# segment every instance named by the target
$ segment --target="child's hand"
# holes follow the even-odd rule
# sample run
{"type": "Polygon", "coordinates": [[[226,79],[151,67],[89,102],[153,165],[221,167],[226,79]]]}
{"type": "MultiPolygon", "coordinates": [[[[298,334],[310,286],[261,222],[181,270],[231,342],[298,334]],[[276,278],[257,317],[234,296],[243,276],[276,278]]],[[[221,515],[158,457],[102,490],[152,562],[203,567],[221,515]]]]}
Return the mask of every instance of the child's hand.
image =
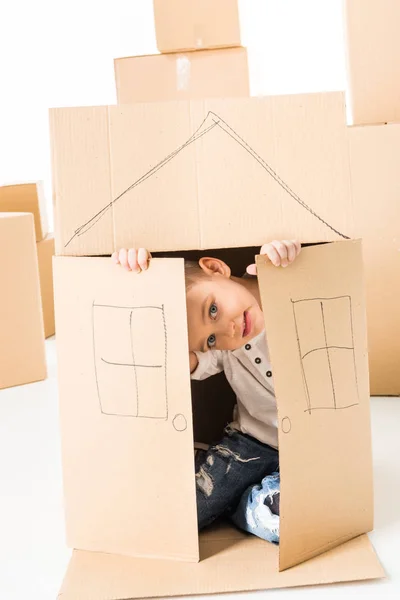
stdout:
{"type": "MultiPolygon", "coordinates": [[[[285,240],[281,241],[276,241],[266,244],[261,247],[260,254],[266,254],[273,265],[278,266],[286,267],[295,260],[301,250],[300,242],[296,240],[285,240]]],[[[256,264],[251,264],[246,269],[247,273],[253,275],[257,275],[256,264]]]]}
{"type": "Polygon", "coordinates": [[[138,250],[131,248],[130,250],[122,249],[113,253],[112,258],[116,264],[119,264],[125,268],[129,271],[133,271],[139,273],[143,270],[147,270],[149,262],[151,255],[147,249],[143,248],[139,248],[138,250]]]}

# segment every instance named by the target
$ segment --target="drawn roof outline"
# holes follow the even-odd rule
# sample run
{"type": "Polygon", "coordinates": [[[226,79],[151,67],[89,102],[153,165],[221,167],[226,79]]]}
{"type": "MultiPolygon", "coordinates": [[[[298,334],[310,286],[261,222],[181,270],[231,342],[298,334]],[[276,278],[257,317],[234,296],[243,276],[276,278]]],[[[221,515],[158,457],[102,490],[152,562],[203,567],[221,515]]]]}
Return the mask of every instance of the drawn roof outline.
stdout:
{"type": "Polygon", "coordinates": [[[76,229],[71,237],[65,245],[65,249],[76,237],[82,236],[98,223],[101,219],[121,198],[151,177],[172,160],[181,152],[190,145],[198,140],[217,127],[224,132],[247,152],[252,156],[255,161],[272,177],[291,198],[336,234],[345,239],[349,239],[349,237],[337,230],[320,216],[308,205],[286,184],[269,164],[222,118],[213,111],[209,111],[200,125],[190,137],[182,144],[140,177],[121,193],[83,224],[76,229]]]}

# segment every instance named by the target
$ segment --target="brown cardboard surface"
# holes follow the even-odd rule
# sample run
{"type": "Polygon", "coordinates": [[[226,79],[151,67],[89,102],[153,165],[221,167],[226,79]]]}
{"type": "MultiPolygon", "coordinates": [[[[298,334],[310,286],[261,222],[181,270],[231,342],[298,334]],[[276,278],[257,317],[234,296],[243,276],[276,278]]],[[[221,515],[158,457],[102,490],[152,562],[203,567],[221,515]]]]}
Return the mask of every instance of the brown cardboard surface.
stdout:
{"type": "Polygon", "coordinates": [[[24,183],[0,186],[0,212],[28,212],[33,214],[34,218],[36,237],[37,242],[43,240],[48,232],[43,182],[36,182],[32,183],[24,183]]]}
{"type": "Polygon", "coordinates": [[[193,52],[142,56],[121,58],[115,59],[114,64],[118,104],[126,103],[194,99],[212,97],[244,97],[249,96],[249,80],[247,56],[246,48],[234,48],[193,52]]]}
{"type": "Polygon", "coordinates": [[[343,93],[328,93],[258,98],[171,102],[98,107],[51,109],[53,176],[55,184],[55,229],[57,254],[90,255],[111,254],[116,248],[145,246],[154,251],[214,248],[262,245],[268,239],[298,238],[302,241],[325,241],[352,236],[354,227],[349,174],[348,149],[343,93]]]}
{"type": "Polygon", "coordinates": [[[39,269],[40,283],[42,304],[44,325],[45,338],[52,336],[55,332],[54,311],[53,273],[52,270],[52,260],[55,250],[54,234],[48,234],[45,239],[37,243],[37,249],[39,269]]]}
{"type": "Polygon", "coordinates": [[[46,375],[46,367],[44,343],[42,311],[40,297],[39,280],[33,216],[29,214],[0,213],[0,267],[2,290],[0,297],[0,389],[44,379],[46,375]]]}
{"type": "Polygon", "coordinates": [[[381,578],[386,576],[366,535],[361,536],[302,564],[282,572],[278,572],[278,547],[252,536],[246,536],[233,530],[201,534],[200,541],[201,562],[197,564],[158,560],[138,559],[90,552],[74,551],[59,597],[65,600],[119,600],[139,598],[219,593],[246,590],[258,590],[381,578]]]}
{"type": "Polygon", "coordinates": [[[54,264],[59,389],[67,542],[74,548],[130,555],[171,558],[198,561],[198,541],[194,475],[193,439],[183,263],[182,259],[153,259],[151,269],[138,276],[117,267],[107,258],[79,258],[55,257],[54,264]]]}
{"type": "Polygon", "coordinates": [[[184,50],[196,50],[220,47],[240,46],[240,32],[238,8],[238,0],[203,0],[199,2],[189,2],[185,0],[153,0],[157,46],[160,52],[172,52],[184,50]]]}
{"type": "Polygon", "coordinates": [[[400,143],[400,124],[375,126],[355,127],[348,128],[349,139],[353,198],[356,216],[357,235],[363,236],[363,247],[365,264],[371,389],[372,395],[400,395],[400,373],[399,369],[400,347],[400,316],[398,302],[400,291],[400,237],[399,233],[400,213],[400,174],[399,169],[400,143]]]}
{"type": "Polygon", "coordinates": [[[277,269],[264,257],[257,257],[258,275],[277,400],[281,483],[280,515],[280,568],[284,569],[371,530],[373,526],[373,491],[365,301],[361,242],[351,240],[304,248],[294,264],[287,269],[277,269]]]}
{"type": "Polygon", "coordinates": [[[346,40],[349,98],[352,115],[354,124],[367,124],[400,121],[400,40],[399,36],[400,4],[397,0],[346,0],[346,40]]]}

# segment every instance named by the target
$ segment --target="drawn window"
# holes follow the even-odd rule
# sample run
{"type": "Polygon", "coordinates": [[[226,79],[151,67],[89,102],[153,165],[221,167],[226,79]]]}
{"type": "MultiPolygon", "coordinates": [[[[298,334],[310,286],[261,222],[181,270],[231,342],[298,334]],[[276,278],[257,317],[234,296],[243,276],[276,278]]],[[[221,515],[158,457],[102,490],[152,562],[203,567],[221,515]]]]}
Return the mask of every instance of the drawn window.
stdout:
{"type": "Polygon", "coordinates": [[[340,409],[349,408],[359,403],[353,329],[351,299],[349,295],[332,298],[315,298],[292,301],[295,324],[307,403],[305,411],[310,413],[314,410],[321,409],[340,409]]]}
{"type": "Polygon", "coordinates": [[[127,417],[168,419],[167,375],[166,368],[167,342],[164,306],[127,307],[93,304],[93,338],[96,381],[100,408],[103,414],[127,417]]]}

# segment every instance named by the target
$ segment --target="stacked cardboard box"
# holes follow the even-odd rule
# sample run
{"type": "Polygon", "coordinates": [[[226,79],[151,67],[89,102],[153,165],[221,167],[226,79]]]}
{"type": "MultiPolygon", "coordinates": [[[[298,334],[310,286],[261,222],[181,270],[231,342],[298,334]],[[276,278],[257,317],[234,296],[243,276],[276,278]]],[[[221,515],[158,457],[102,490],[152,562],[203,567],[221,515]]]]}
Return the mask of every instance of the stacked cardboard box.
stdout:
{"type": "Polygon", "coordinates": [[[239,19],[238,0],[205,0],[188,2],[187,0],[153,0],[157,46],[160,52],[164,53],[239,46],[241,41],[239,19]]]}
{"type": "Polygon", "coordinates": [[[0,295],[0,389],[41,380],[46,377],[46,365],[44,347],[43,322],[40,294],[37,254],[35,244],[35,228],[32,214],[22,213],[0,212],[0,270],[2,285],[2,291],[0,295]]]}
{"type": "Polygon", "coordinates": [[[115,73],[118,103],[148,102],[168,100],[180,100],[213,97],[245,97],[249,95],[249,79],[246,49],[240,46],[240,32],[237,0],[230,0],[191,2],[176,0],[166,2],[154,0],[154,10],[157,44],[161,54],[155,55],[120,58],[115,60],[115,73]]]}
{"type": "Polygon", "coordinates": [[[5,290],[0,299],[1,330],[0,341],[0,388],[23,384],[44,379],[46,375],[46,364],[44,350],[44,337],[54,334],[54,308],[52,288],[52,257],[54,253],[54,237],[47,233],[47,223],[42,183],[25,183],[0,186],[0,219],[1,232],[0,239],[1,247],[0,251],[1,275],[5,290]]]}
{"type": "Polygon", "coordinates": [[[44,189],[42,182],[32,182],[0,186],[0,213],[19,212],[27,212],[33,214],[36,242],[36,250],[39,267],[39,273],[45,337],[47,338],[55,333],[54,318],[54,310],[52,264],[52,259],[55,250],[54,235],[48,232],[48,226],[46,213],[44,189]]]}
{"type": "Polygon", "coordinates": [[[372,528],[372,474],[366,329],[361,244],[354,239],[356,214],[353,204],[344,99],[340,93],[261,98],[221,99],[76,108],[53,109],[50,115],[56,222],[55,294],[66,519],[68,544],[75,549],[62,589],[64,598],[134,598],[267,588],[379,577],[384,575],[365,533],[372,528]],[[216,441],[226,421],[217,421],[213,405],[229,404],[233,400],[226,389],[214,396],[208,381],[190,388],[183,260],[174,257],[176,252],[225,252],[228,262],[238,254],[237,275],[265,240],[288,237],[312,243],[289,270],[276,270],[259,258],[258,270],[277,395],[281,479],[281,542],[278,548],[222,525],[198,535],[193,464],[193,441],[216,441]],[[117,248],[145,246],[168,256],[153,259],[149,270],[138,276],[116,267],[107,257],[117,248]],[[337,485],[348,493],[334,494],[337,485]]]}
{"type": "Polygon", "coordinates": [[[371,392],[376,395],[400,395],[400,316],[397,299],[400,293],[400,172],[398,166],[398,159],[400,147],[400,39],[398,33],[398,25],[400,17],[400,3],[396,0],[346,0],[346,41],[348,76],[348,97],[353,123],[348,132],[349,140],[353,198],[357,216],[356,223],[356,233],[363,237],[367,285],[368,330],[371,380],[371,392]]]}

